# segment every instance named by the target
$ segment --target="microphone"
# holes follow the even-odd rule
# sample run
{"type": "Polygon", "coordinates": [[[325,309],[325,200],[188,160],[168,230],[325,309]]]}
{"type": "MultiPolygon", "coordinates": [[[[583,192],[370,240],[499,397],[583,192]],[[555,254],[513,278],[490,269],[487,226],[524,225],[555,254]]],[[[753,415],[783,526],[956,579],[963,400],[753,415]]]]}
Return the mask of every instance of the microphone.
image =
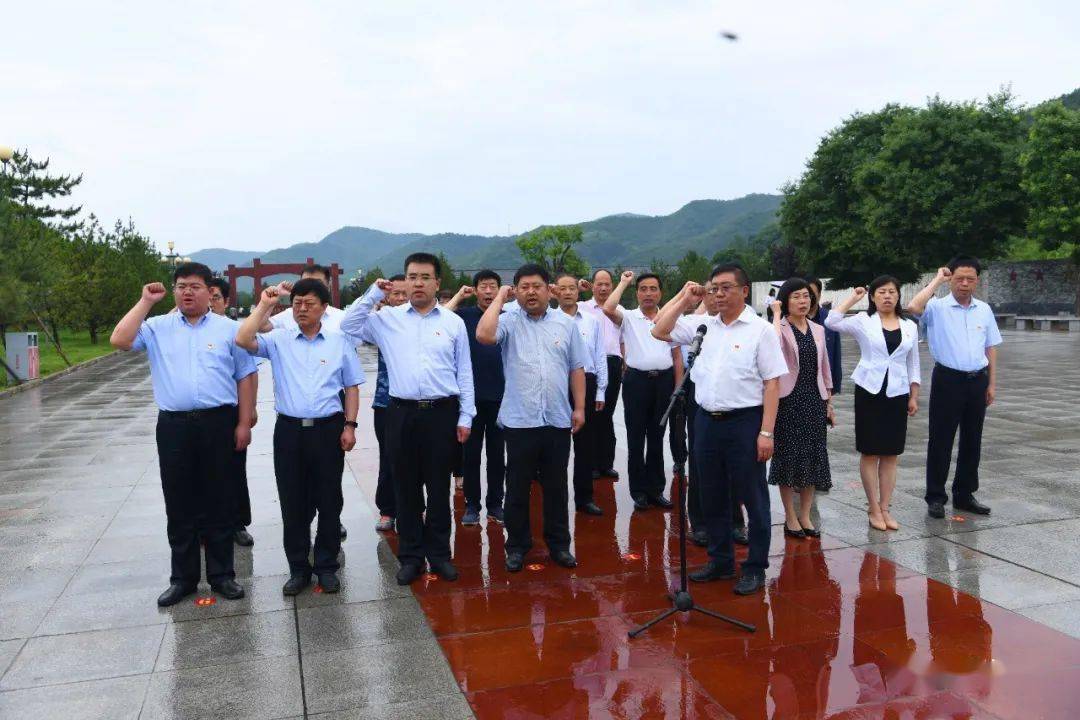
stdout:
{"type": "Polygon", "coordinates": [[[705,324],[698,325],[698,327],[695,335],[690,345],[688,356],[689,363],[692,364],[697,355],[699,354],[704,337],[708,329],[705,324]]]}

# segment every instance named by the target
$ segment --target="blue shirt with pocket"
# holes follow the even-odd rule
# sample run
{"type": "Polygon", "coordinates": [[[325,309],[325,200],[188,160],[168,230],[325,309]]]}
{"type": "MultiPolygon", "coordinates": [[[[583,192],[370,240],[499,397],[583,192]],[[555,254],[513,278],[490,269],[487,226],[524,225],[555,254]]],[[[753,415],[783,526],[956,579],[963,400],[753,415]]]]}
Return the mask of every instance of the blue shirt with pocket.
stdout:
{"type": "Polygon", "coordinates": [[[275,407],[278,413],[296,418],[324,418],[343,411],[339,394],[343,389],[364,383],[364,377],[355,348],[355,340],[336,330],[321,328],[310,340],[299,329],[279,328],[256,336],[258,346],[254,354],[269,359],[272,367],[275,395],[275,407]]]}
{"type": "Polygon", "coordinates": [[[991,306],[973,297],[966,307],[960,304],[951,293],[943,297],[930,299],[920,319],[920,326],[924,329],[930,352],[937,363],[961,372],[974,372],[985,368],[989,363],[986,353],[987,349],[1003,342],[991,306]]]}

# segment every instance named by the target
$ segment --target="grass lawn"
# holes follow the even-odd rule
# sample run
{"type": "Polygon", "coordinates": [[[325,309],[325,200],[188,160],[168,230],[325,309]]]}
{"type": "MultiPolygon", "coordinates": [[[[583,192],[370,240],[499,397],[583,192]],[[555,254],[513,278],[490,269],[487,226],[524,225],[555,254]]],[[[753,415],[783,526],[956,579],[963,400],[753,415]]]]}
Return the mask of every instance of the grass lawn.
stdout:
{"type": "MultiPolygon", "coordinates": [[[[69,360],[74,364],[110,353],[112,349],[108,341],[108,331],[100,334],[98,344],[94,345],[90,342],[89,333],[82,331],[61,330],[60,337],[60,343],[69,360]]],[[[66,365],[46,335],[38,330],[38,338],[40,349],[40,372],[43,377],[49,374],[65,369],[66,365]]],[[[0,368],[0,370],[8,383],[12,382],[0,368]]],[[[4,386],[4,382],[0,382],[0,387],[4,386]]]]}

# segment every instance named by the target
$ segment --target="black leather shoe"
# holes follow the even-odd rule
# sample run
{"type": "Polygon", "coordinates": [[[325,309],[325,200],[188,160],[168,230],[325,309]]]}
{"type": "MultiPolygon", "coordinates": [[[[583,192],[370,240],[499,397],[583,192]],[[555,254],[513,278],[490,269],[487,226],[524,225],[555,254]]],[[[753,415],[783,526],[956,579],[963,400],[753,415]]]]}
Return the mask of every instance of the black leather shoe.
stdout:
{"type": "Polygon", "coordinates": [[[732,538],[734,543],[743,546],[749,545],[748,533],[746,527],[737,527],[732,529],[732,538]]]}
{"type": "Polygon", "coordinates": [[[245,594],[243,587],[234,579],[227,579],[215,585],[210,585],[213,591],[224,598],[230,600],[235,600],[243,598],[245,594]]]}
{"type": "Polygon", "coordinates": [[[614,480],[618,480],[620,476],[618,472],[613,468],[609,468],[609,469],[601,471],[602,476],[611,478],[614,480]]]}
{"type": "Polygon", "coordinates": [[[335,573],[322,573],[318,575],[318,583],[324,593],[334,594],[340,591],[340,581],[335,573]]]}
{"type": "Polygon", "coordinates": [[[596,480],[601,478],[602,476],[599,470],[593,470],[591,474],[593,480],[596,480]]]}
{"type": "Polygon", "coordinates": [[[310,584],[310,574],[292,574],[283,586],[282,591],[284,596],[296,596],[305,588],[310,584]]]}
{"type": "Polygon", "coordinates": [[[978,502],[973,496],[962,500],[953,498],[953,506],[955,510],[960,510],[979,515],[989,515],[991,512],[991,508],[978,502]]]}
{"type": "Polygon", "coordinates": [[[708,532],[702,529],[692,531],[691,536],[691,541],[696,545],[702,547],[707,547],[708,543],[708,532]]]}
{"type": "Polygon", "coordinates": [[[765,584],[765,578],[763,573],[744,573],[735,585],[733,589],[734,593],[740,595],[750,595],[764,588],[765,584]]]}
{"type": "Polygon", "coordinates": [[[553,552],[551,555],[552,560],[557,564],[565,568],[573,568],[577,566],[576,558],[568,551],[564,550],[553,552]]]}
{"type": "Polygon", "coordinates": [[[460,575],[450,560],[437,560],[435,561],[429,561],[431,571],[435,573],[444,580],[449,581],[456,581],[460,575]]]}
{"type": "Polygon", "coordinates": [[[234,532],[234,541],[236,545],[244,547],[249,547],[253,546],[254,542],[253,538],[245,528],[240,528],[234,532]]]}
{"type": "Polygon", "coordinates": [[[505,564],[507,571],[513,573],[520,572],[524,566],[524,556],[520,553],[508,553],[505,564]]]}
{"type": "Polygon", "coordinates": [[[661,495],[656,495],[654,496],[647,496],[647,502],[651,505],[666,509],[670,509],[674,507],[673,502],[661,495]]]}
{"type": "Polygon", "coordinates": [[[689,574],[688,576],[691,581],[702,583],[720,580],[728,580],[735,577],[734,569],[723,567],[711,561],[700,570],[689,574]]]}
{"type": "Polygon", "coordinates": [[[940,502],[932,502],[928,504],[928,515],[933,518],[942,519],[945,515],[944,505],[940,502]]]}
{"type": "Polygon", "coordinates": [[[798,530],[791,530],[785,523],[784,528],[784,535],[789,538],[796,539],[804,539],[807,537],[805,532],[801,528],[798,530]]]}
{"type": "Polygon", "coordinates": [[[637,511],[643,511],[648,510],[649,506],[648,500],[645,495],[639,495],[633,498],[634,510],[637,511]]]}
{"type": "Polygon", "coordinates": [[[413,563],[408,563],[401,566],[396,575],[396,581],[399,586],[407,586],[417,579],[423,572],[421,566],[413,563]]]}
{"type": "Polygon", "coordinates": [[[180,584],[171,584],[168,589],[159,596],[157,603],[159,607],[168,607],[174,605],[182,600],[186,597],[196,592],[198,586],[188,586],[180,584]]]}
{"type": "Polygon", "coordinates": [[[343,523],[340,523],[340,539],[343,541],[347,539],[348,533],[346,528],[343,523]]]}
{"type": "Polygon", "coordinates": [[[603,510],[593,502],[589,502],[576,508],[577,512],[579,512],[595,516],[603,516],[603,510]]]}

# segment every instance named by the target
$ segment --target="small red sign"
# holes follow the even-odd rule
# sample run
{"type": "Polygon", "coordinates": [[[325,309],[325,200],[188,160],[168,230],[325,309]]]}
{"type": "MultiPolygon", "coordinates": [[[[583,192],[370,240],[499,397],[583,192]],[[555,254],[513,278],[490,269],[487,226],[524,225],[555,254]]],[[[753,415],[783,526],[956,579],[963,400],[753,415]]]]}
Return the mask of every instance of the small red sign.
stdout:
{"type": "Polygon", "coordinates": [[[213,596],[205,596],[201,597],[197,597],[194,602],[196,606],[201,607],[206,607],[214,605],[216,602],[216,598],[213,596]]]}
{"type": "Polygon", "coordinates": [[[528,570],[533,571],[539,571],[545,568],[544,564],[537,563],[533,563],[526,566],[528,570]]]}

